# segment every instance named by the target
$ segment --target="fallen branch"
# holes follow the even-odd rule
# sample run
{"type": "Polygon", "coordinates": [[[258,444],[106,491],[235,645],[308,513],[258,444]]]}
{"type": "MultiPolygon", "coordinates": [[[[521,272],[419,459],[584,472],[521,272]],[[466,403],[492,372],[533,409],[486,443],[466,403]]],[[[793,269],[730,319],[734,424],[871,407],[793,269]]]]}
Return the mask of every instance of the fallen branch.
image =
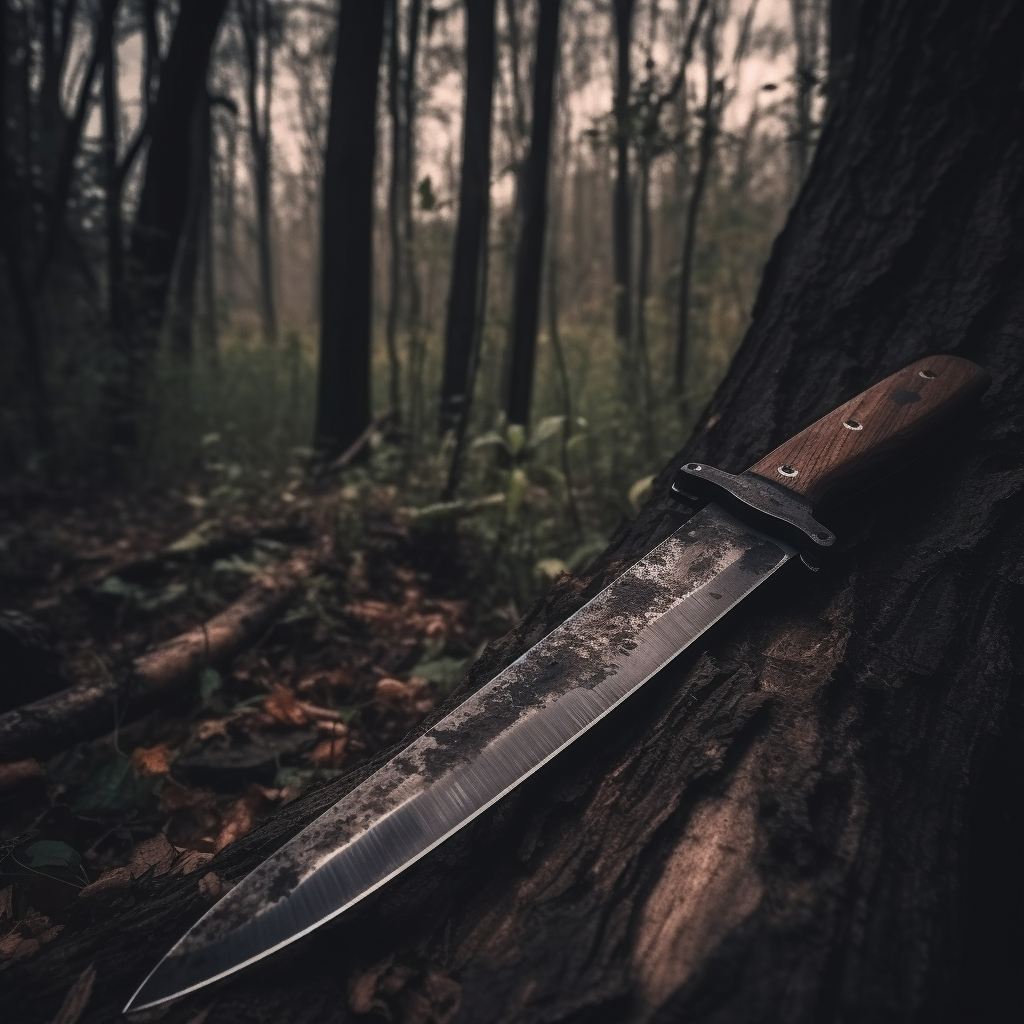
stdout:
{"type": "Polygon", "coordinates": [[[29,757],[46,757],[84,739],[96,737],[147,712],[195,678],[203,667],[224,663],[259,636],[273,622],[320,560],[307,552],[258,577],[242,597],[206,623],[157,646],[134,660],[127,671],[105,681],[77,685],[0,715],[0,762],[29,757]]]}

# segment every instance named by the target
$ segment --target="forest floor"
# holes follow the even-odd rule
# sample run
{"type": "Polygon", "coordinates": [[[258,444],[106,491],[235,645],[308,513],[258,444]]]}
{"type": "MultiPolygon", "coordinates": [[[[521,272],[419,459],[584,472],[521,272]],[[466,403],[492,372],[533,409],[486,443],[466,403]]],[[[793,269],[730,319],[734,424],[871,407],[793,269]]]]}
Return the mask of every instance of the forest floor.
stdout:
{"type": "Polygon", "coordinates": [[[335,495],[295,492],[286,504],[217,513],[185,489],[149,494],[92,490],[75,493],[15,482],[0,490],[0,720],[5,712],[52,693],[122,677],[141,654],[212,619],[297,554],[308,553],[311,567],[286,605],[230,658],[193,671],[141,718],[111,710],[107,731],[55,752],[0,751],[0,968],[32,956],[58,935],[70,915],[87,900],[94,912],[116,914],[142,876],[196,872],[201,885],[219,886],[203,865],[260,820],[307,789],[348,770],[399,739],[448,693],[489,640],[507,631],[518,611],[500,605],[481,568],[488,561],[456,523],[420,527],[385,498],[345,512],[335,495]]]}

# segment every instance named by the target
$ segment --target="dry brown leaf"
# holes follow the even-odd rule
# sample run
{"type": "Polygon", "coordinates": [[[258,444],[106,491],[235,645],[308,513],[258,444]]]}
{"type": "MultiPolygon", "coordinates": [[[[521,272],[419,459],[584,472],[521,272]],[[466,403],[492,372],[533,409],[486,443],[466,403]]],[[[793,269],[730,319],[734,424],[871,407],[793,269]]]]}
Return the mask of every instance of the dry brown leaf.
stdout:
{"type": "Polygon", "coordinates": [[[28,957],[38,952],[42,945],[36,938],[25,938],[17,932],[13,932],[0,940],[0,961],[6,960],[17,961],[28,957]]]}
{"type": "Polygon", "coordinates": [[[228,737],[227,729],[228,719],[208,719],[199,723],[194,732],[195,737],[201,742],[205,742],[215,737],[228,737]]]}
{"type": "Polygon", "coordinates": [[[212,1009],[214,1004],[211,1004],[201,1009],[188,1020],[187,1024],[204,1024],[212,1009]]]}
{"type": "Polygon", "coordinates": [[[55,924],[44,914],[31,906],[20,924],[20,929],[23,935],[37,939],[40,943],[45,944],[53,939],[64,928],[62,924],[55,924]]]}
{"type": "Polygon", "coordinates": [[[289,688],[280,684],[273,686],[272,693],[262,703],[262,711],[280,724],[295,726],[301,726],[308,722],[308,716],[301,703],[289,688]]]}
{"type": "Polygon", "coordinates": [[[79,905],[88,904],[94,908],[99,908],[128,893],[131,887],[132,875],[129,867],[121,867],[107,870],[95,881],[78,892],[77,901],[79,905]]]}
{"type": "Polygon", "coordinates": [[[384,677],[377,682],[375,694],[375,699],[382,704],[395,707],[410,707],[417,694],[417,688],[413,685],[394,678],[384,677]]]}
{"type": "Polygon", "coordinates": [[[175,849],[162,832],[149,839],[144,841],[135,847],[128,865],[132,877],[137,878],[152,869],[155,877],[165,874],[172,868],[176,854],[175,849]]]}
{"type": "Polygon", "coordinates": [[[211,871],[206,873],[199,881],[198,886],[200,894],[205,898],[211,902],[219,898],[225,890],[224,884],[217,874],[211,871]]]}
{"type": "Polygon", "coordinates": [[[251,786],[244,794],[233,803],[224,816],[220,832],[214,843],[215,852],[219,852],[249,831],[257,821],[258,809],[265,799],[258,786],[251,786]]]}
{"type": "Polygon", "coordinates": [[[0,919],[13,917],[13,885],[10,885],[0,891],[0,919]]]}
{"type": "Polygon", "coordinates": [[[320,741],[314,749],[305,755],[305,760],[316,768],[336,768],[341,766],[347,755],[347,736],[341,735],[320,741]]]}
{"type": "Polygon", "coordinates": [[[89,1001],[97,974],[95,965],[89,965],[76,980],[69,989],[56,1016],[52,1020],[51,1024],[77,1024],[89,1001]]]}
{"type": "Polygon", "coordinates": [[[348,987],[348,1007],[355,1013],[366,1014],[372,1012],[376,1008],[384,1006],[376,998],[376,993],[378,981],[388,971],[393,959],[390,957],[380,963],[366,970],[350,976],[348,987]]]}
{"type": "Polygon", "coordinates": [[[153,776],[166,775],[170,770],[172,756],[166,744],[161,743],[149,748],[139,747],[132,751],[130,758],[132,766],[137,774],[144,776],[153,776]]]}
{"type": "Polygon", "coordinates": [[[27,783],[46,778],[46,770],[41,763],[33,759],[0,764],[0,793],[16,789],[27,783]]]}

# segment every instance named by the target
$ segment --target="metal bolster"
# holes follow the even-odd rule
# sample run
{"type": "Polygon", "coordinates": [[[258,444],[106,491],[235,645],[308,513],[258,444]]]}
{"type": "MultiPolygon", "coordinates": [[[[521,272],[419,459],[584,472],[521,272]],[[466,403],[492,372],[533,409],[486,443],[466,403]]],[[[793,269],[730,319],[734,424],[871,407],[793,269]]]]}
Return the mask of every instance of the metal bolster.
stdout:
{"type": "Polygon", "coordinates": [[[822,554],[835,543],[835,536],[814,518],[812,506],[806,499],[771,481],[749,472],[733,475],[703,463],[691,462],[681,466],[672,485],[673,497],[684,500],[693,498],[712,500],[748,524],[791,543],[803,553],[813,558],[822,554]]]}

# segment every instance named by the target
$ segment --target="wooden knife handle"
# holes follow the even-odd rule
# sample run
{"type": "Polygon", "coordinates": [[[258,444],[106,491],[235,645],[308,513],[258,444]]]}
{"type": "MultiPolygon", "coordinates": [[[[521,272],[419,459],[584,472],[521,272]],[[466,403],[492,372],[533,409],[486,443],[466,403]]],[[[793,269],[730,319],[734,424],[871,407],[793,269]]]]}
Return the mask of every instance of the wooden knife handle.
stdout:
{"type": "Polygon", "coordinates": [[[913,449],[922,439],[955,416],[983,393],[991,381],[987,372],[973,362],[951,355],[938,355],[912,363],[826,415],[771,452],[748,470],[807,498],[816,506],[864,473],[913,449]]]}

